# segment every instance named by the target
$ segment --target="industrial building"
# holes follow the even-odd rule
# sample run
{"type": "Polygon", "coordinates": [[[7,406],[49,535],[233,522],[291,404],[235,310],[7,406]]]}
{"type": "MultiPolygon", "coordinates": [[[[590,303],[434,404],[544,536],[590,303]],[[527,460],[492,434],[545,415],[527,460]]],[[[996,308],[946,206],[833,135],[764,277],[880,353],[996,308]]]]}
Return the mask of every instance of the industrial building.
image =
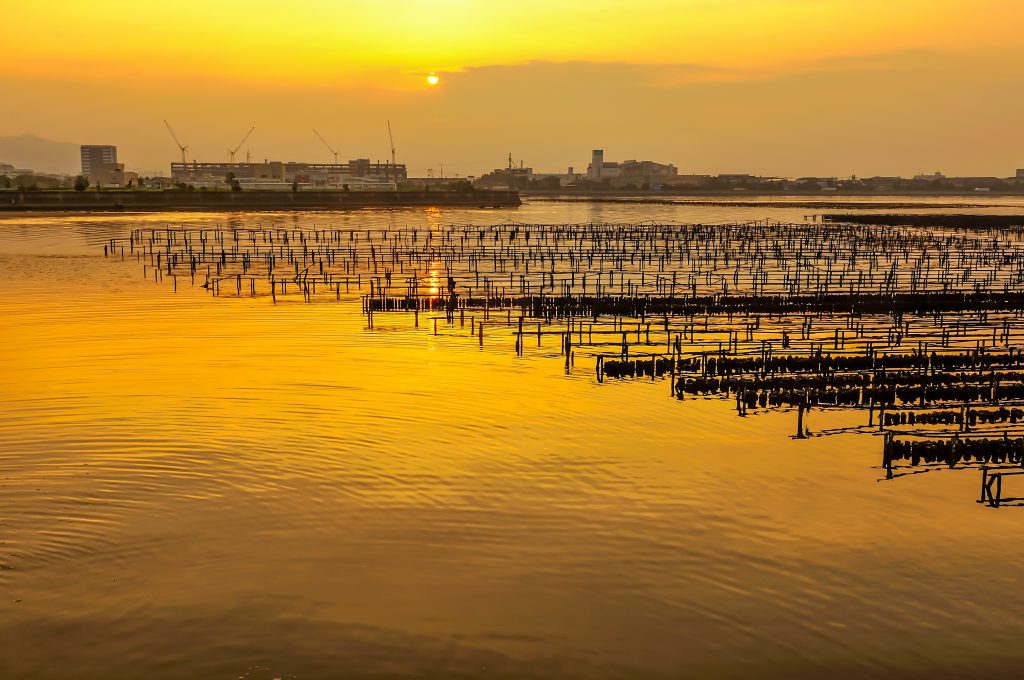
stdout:
{"type": "Polygon", "coordinates": [[[517,167],[510,152],[507,167],[496,169],[478,178],[468,178],[474,185],[480,188],[496,189],[501,190],[556,189],[572,184],[583,177],[570,166],[566,173],[548,172],[535,172],[533,168],[526,166],[521,159],[517,167]]]}
{"type": "Polygon", "coordinates": [[[13,165],[6,163],[0,163],[0,175],[12,177],[19,175],[29,175],[34,174],[33,170],[26,168],[18,168],[13,165]]]}
{"type": "Polygon", "coordinates": [[[604,151],[596,148],[592,153],[592,159],[587,170],[587,179],[593,181],[603,181],[607,180],[613,185],[652,183],[659,183],[670,180],[678,175],[678,169],[673,164],[663,164],[647,160],[628,160],[620,162],[608,162],[604,160],[604,151]]]}
{"type": "Polygon", "coordinates": [[[396,188],[399,183],[407,179],[406,164],[372,162],[368,159],[354,159],[344,163],[314,163],[267,161],[260,163],[175,162],[171,164],[171,175],[174,182],[188,184],[198,187],[225,187],[225,178],[230,174],[242,188],[289,190],[293,188],[340,189],[347,187],[352,190],[365,189],[384,190],[396,188]]]}
{"type": "Polygon", "coordinates": [[[117,150],[115,145],[81,145],[81,158],[82,176],[89,180],[93,185],[108,186],[123,186],[125,182],[124,171],[124,165],[117,162],[117,150]]]}

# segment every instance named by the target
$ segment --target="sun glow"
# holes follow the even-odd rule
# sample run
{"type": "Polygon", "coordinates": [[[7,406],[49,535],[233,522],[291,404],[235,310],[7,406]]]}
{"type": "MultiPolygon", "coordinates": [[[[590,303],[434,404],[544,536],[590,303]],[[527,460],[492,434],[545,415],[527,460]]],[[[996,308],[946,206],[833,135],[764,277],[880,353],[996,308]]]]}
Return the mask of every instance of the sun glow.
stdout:
{"type": "Polygon", "coordinates": [[[434,73],[432,73],[427,76],[426,80],[429,85],[433,86],[437,85],[440,81],[439,76],[434,73]]]}

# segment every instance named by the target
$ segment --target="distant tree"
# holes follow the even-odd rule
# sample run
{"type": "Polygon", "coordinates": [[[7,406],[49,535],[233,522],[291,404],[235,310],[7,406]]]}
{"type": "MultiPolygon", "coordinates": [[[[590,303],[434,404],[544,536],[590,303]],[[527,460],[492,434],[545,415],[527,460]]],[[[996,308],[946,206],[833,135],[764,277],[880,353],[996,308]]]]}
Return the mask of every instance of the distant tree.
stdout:
{"type": "Polygon", "coordinates": [[[182,182],[178,182],[174,184],[175,188],[179,190],[186,190],[188,189],[188,185],[186,183],[182,182]]]}
{"type": "Polygon", "coordinates": [[[293,193],[294,193],[298,192],[299,188],[299,186],[297,180],[293,180],[291,187],[293,193]]]}
{"type": "Polygon", "coordinates": [[[470,192],[474,190],[473,185],[467,180],[460,180],[449,184],[449,189],[453,191],[464,192],[470,192]]]}
{"type": "Polygon", "coordinates": [[[558,177],[553,176],[549,176],[536,180],[531,180],[529,183],[529,189],[550,190],[557,190],[561,188],[561,183],[558,177]]]}
{"type": "Polygon", "coordinates": [[[233,172],[228,172],[225,176],[225,183],[233,187],[236,177],[233,172]]]}
{"type": "Polygon", "coordinates": [[[140,189],[145,187],[145,178],[139,178],[137,184],[138,188],[140,188],[140,189]]]}
{"type": "Polygon", "coordinates": [[[508,182],[507,171],[501,170],[496,170],[480,176],[476,181],[476,187],[484,189],[490,189],[496,186],[508,186],[508,182]]]}
{"type": "Polygon", "coordinates": [[[238,192],[243,191],[239,181],[236,179],[232,179],[230,185],[231,183],[231,191],[238,192]]]}
{"type": "Polygon", "coordinates": [[[350,191],[350,188],[348,184],[346,183],[347,184],[343,184],[342,187],[343,191],[347,192],[350,191]]]}
{"type": "Polygon", "coordinates": [[[27,187],[35,185],[40,189],[56,189],[61,188],[62,180],[57,178],[38,175],[30,173],[18,174],[11,182],[27,187]]]}

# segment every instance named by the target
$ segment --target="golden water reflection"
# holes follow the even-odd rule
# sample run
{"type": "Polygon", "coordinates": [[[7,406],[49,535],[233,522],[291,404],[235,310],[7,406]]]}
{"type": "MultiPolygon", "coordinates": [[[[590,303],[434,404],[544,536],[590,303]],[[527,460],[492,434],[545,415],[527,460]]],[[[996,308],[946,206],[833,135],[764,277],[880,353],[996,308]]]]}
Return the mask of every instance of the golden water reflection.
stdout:
{"type": "MultiPolygon", "coordinates": [[[[266,299],[214,300],[198,289],[144,281],[136,263],[101,258],[96,247],[139,217],[0,219],[0,312],[5,324],[0,340],[0,669],[4,678],[84,678],[461,676],[483,672],[500,677],[735,677],[831,674],[859,677],[925,672],[947,676],[994,673],[1019,660],[1015,642],[1024,632],[1015,568],[1024,550],[1013,540],[1021,515],[977,507],[974,474],[916,474],[893,484],[878,483],[877,439],[838,435],[793,442],[789,413],[737,419],[728,402],[671,399],[663,381],[596,385],[589,370],[563,375],[556,347],[517,358],[511,346],[479,346],[455,328],[437,335],[400,317],[389,328],[366,331],[356,303],[271,305],[266,299]]],[[[528,221],[532,209],[569,222],[595,207],[528,207],[516,217],[528,221]]],[[[145,221],[258,221],[278,218],[162,215],[145,221]]],[[[338,220],[392,220],[396,215],[363,213],[338,220]]],[[[648,219],[678,219],[678,214],[652,211],[648,219]]],[[[443,287],[435,263],[430,286],[443,287]]],[[[289,216],[309,224],[324,216],[289,216]]]]}

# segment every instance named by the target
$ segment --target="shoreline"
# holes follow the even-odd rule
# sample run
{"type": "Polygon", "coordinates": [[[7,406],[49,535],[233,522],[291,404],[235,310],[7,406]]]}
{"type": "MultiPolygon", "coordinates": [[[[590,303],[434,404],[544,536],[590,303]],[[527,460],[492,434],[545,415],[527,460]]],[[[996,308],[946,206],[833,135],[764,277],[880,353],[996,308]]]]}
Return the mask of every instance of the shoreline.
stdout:
{"type": "Polygon", "coordinates": [[[784,191],[763,189],[742,191],[706,189],[687,191],[674,190],[670,191],[611,190],[605,191],[584,191],[523,189],[518,192],[523,197],[540,198],[548,197],[557,199],[590,198],[640,198],[647,197],[669,199],[673,198],[702,197],[769,197],[820,198],[826,200],[831,198],[884,197],[938,197],[982,199],[988,197],[1019,197],[1024,200],[1024,189],[1013,191],[991,191],[977,192],[960,190],[946,191],[924,191],[892,190],[868,192],[860,191],[804,191],[790,190],[784,191]]]}
{"type": "MultiPolygon", "coordinates": [[[[903,194],[849,194],[826,196],[820,194],[758,193],[738,196],[734,193],[680,195],[632,194],[542,194],[476,190],[472,192],[352,192],[300,192],[296,194],[281,192],[235,192],[165,192],[202,195],[200,200],[172,204],[155,202],[141,205],[118,201],[96,204],[95,194],[86,194],[87,200],[73,203],[53,201],[58,193],[74,199],[70,192],[52,192],[46,202],[25,203],[14,206],[0,193],[0,219],[19,217],[48,217],[102,215],[141,215],[161,212],[186,214],[259,213],[285,213],[301,211],[343,212],[361,210],[428,208],[502,209],[521,207],[523,203],[606,204],[693,207],[768,208],[806,209],[824,217],[847,211],[860,211],[945,210],[954,211],[995,209],[1000,210],[1024,209],[1024,194],[1019,202],[1005,200],[1019,195],[997,194],[986,197],[997,201],[986,201],[974,194],[925,193],[903,194]],[[937,198],[950,199],[942,202],[932,202],[937,198]],[[211,196],[219,197],[213,200],[204,200],[211,196]]],[[[114,199],[134,192],[109,191],[98,195],[105,199],[114,199]]],[[[135,194],[162,197],[163,192],[143,191],[135,194]]]]}
{"type": "Polygon", "coordinates": [[[104,192],[41,191],[0,193],[0,214],[53,213],[57,214],[183,212],[273,212],[424,207],[501,208],[518,207],[522,202],[517,192],[480,190],[451,192],[429,191],[371,192],[308,191],[290,192],[268,191],[186,191],[178,190],[156,191],[111,191],[104,192]]]}
{"type": "MultiPolygon", "coordinates": [[[[973,209],[1018,207],[1005,203],[982,202],[976,194],[957,194],[844,194],[836,197],[818,194],[766,193],[746,194],[741,197],[731,193],[662,195],[650,194],[639,195],[631,194],[605,196],[597,195],[535,195],[529,192],[521,192],[522,197],[532,202],[545,203],[601,203],[635,205],[671,205],[705,207],[750,207],[851,209],[868,208],[876,210],[883,209],[900,209],[913,206],[921,206],[933,209],[973,209]],[[933,203],[926,200],[913,201],[913,199],[964,198],[964,202],[933,203]],[[909,200],[895,202],[893,198],[909,200]],[[727,195],[737,200],[726,200],[727,195]]],[[[1024,208],[1024,194],[994,194],[990,198],[1020,198],[1020,207],[1024,208]]]]}

